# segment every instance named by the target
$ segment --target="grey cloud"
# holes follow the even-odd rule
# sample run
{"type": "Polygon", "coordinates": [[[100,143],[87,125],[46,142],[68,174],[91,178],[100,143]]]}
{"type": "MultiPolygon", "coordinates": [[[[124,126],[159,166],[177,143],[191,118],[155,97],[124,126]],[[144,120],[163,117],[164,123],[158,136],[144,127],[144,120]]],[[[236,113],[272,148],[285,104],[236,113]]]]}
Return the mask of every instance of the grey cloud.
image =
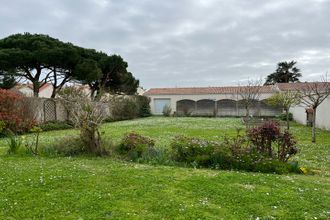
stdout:
{"type": "Polygon", "coordinates": [[[319,79],[320,75],[329,70],[330,60],[330,13],[330,2],[318,0],[274,0],[270,1],[254,0],[226,0],[222,1],[212,0],[170,0],[166,1],[144,0],[69,0],[51,0],[45,1],[37,0],[25,1],[13,0],[9,1],[1,0],[0,17],[1,38],[17,32],[45,33],[65,41],[69,41],[82,46],[122,55],[129,64],[129,69],[141,82],[142,86],[147,87],[232,85],[243,79],[264,77],[276,69],[276,62],[294,59],[298,61],[298,66],[303,72],[304,80],[312,80],[319,79]]]}

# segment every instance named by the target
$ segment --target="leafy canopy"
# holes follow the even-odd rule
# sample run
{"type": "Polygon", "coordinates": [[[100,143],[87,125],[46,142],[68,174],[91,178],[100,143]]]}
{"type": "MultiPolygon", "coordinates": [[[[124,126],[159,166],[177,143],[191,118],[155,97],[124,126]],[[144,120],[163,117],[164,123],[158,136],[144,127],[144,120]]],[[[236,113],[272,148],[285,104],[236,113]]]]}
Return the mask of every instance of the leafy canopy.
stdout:
{"type": "Polygon", "coordinates": [[[275,72],[267,76],[266,80],[265,85],[273,85],[277,83],[282,83],[299,82],[299,78],[302,76],[300,71],[301,70],[296,67],[295,66],[297,62],[296,61],[292,61],[288,62],[284,61],[286,62],[282,62],[278,63],[277,68],[275,72]]]}

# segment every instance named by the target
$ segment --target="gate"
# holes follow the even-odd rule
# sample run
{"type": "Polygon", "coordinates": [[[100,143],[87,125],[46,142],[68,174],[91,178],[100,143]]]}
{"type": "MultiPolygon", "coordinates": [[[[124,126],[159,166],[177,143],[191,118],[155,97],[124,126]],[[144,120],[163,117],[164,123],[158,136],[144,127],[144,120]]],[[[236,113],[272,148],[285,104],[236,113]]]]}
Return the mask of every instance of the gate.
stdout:
{"type": "Polygon", "coordinates": [[[43,104],[44,110],[44,122],[50,121],[54,121],[57,120],[56,113],[56,103],[55,101],[51,99],[46,99],[48,100],[45,100],[43,104]]]}

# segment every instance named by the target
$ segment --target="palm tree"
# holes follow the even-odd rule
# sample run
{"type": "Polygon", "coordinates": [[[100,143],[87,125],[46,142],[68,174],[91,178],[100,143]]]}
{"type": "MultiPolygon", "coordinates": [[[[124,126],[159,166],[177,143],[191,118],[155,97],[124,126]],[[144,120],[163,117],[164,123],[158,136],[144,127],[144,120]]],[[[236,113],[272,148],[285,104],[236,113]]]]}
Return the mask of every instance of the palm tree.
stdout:
{"type": "Polygon", "coordinates": [[[273,85],[277,83],[282,83],[299,82],[299,77],[303,76],[302,75],[299,68],[295,67],[295,66],[297,62],[296,61],[292,61],[288,62],[284,61],[279,63],[275,72],[267,76],[266,80],[265,85],[273,85]]]}

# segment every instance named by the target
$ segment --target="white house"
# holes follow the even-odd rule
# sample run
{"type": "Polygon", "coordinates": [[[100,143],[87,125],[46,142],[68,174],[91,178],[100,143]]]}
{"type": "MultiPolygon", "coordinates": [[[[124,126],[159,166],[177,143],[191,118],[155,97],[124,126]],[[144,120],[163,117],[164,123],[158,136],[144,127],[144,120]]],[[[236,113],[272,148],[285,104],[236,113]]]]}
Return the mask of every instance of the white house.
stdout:
{"type": "MultiPolygon", "coordinates": [[[[174,114],[181,115],[185,114],[189,115],[220,116],[244,116],[246,113],[240,94],[239,96],[240,87],[236,86],[229,87],[201,87],[179,88],[151,88],[143,94],[151,99],[150,105],[152,114],[161,115],[165,106],[169,106],[174,114]]],[[[262,86],[258,100],[255,100],[250,112],[251,115],[258,116],[275,116],[281,114],[283,109],[270,106],[264,101],[278,91],[295,90],[305,83],[280,83],[273,86],[262,86]]],[[[329,98],[320,105],[317,111],[317,117],[316,126],[321,128],[330,129],[330,114],[326,113],[330,111],[330,103],[329,98]]],[[[305,124],[307,119],[306,106],[299,105],[289,110],[293,113],[294,119],[298,122],[305,124]]]]}

